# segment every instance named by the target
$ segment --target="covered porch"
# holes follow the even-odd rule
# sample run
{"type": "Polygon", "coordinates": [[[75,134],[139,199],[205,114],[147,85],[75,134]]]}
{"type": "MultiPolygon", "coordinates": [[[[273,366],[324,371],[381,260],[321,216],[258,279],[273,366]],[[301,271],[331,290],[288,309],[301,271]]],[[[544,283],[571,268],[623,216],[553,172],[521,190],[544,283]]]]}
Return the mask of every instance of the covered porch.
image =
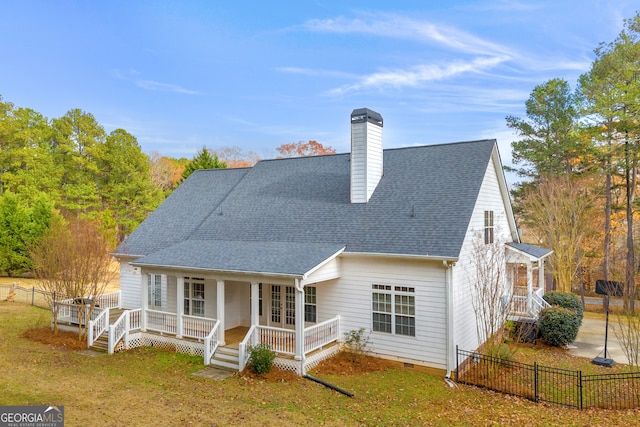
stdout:
{"type": "Polygon", "coordinates": [[[132,266],[139,271],[140,282],[139,295],[140,307],[126,312],[119,323],[114,324],[113,349],[130,348],[133,342],[150,341],[152,345],[185,346],[188,352],[202,354],[205,363],[240,370],[248,364],[251,346],[267,343],[277,355],[275,366],[302,374],[311,367],[338,351],[338,341],[341,336],[340,317],[317,304],[317,290],[325,282],[339,277],[338,255],[344,250],[344,246],[332,244],[303,244],[276,242],[215,242],[187,241],[132,262],[132,266]]]}
{"type": "Polygon", "coordinates": [[[529,244],[511,242],[506,244],[507,279],[512,287],[512,293],[509,318],[513,320],[528,319],[536,319],[542,309],[550,305],[542,298],[545,292],[545,261],[554,251],[529,244]]]}

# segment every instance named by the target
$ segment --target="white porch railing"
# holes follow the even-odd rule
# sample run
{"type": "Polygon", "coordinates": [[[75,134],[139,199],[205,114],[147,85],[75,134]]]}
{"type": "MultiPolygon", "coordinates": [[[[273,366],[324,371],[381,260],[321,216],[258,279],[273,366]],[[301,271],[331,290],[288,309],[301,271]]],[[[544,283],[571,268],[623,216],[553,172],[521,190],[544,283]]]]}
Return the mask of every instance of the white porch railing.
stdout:
{"type": "Polygon", "coordinates": [[[146,329],[149,330],[158,332],[162,334],[167,333],[176,335],[177,329],[177,315],[174,313],[165,312],[153,310],[146,310],[144,314],[146,319],[146,329]]]}
{"type": "Polygon", "coordinates": [[[112,293],[104,294],[96,296],[95,301],[96,299],[96,306],[102,308],[121,308],[121,292],[117,291],[112,293]]]}
{"type": "MultiPolygon", "coordinates": [[[[256,325],[253,325],[247,333],[244,339],[239,345],[239,370],[241,371],[247,366],[250,356],[249,347],[263,343],[269,345],[274,352],[286,355],[295,355],[296,342],[294,330],[256,325]]],[[[304,329],[304,353],[305,355],[326,345],[339,339],[340,335],[340,315],[333,318],[304,329]]]]}
{"type": "Polygon", "coordinates": [[[218,319],[209,333],[204,340],[204,364],[209,365],[213,356],[217,350],[220,340],[219,332],[220,322],[218,319]]]}
{"type": "Polygon", "coordinates": [[[142,309],[137,309],[135,310],[128,310],[122,313],[120,317],[109,327],[108,352],[109,354],[113,354],[116,346],[121,339],[125,339],[125,348],[129,348],[129,333],[138,329],[140,330],[142,309]]]}
{"type": "MultiPolygon", "coordinates": [[[[57,316],[58,322],[65,322],[73,324],[79,324],[80,320],[79,312],[84,310],[84,314],[83,318],[87,318],[90,307],[87,305],[82,306],[74,303],[73,300],[55,301],[55,308],[52,312],[52,322],[57,310],[57,316]]],[[[97,307],[94,307],[90,320],[95,320],[105,309],[97,307]]]]}
{"type": "Polygon", "coordinates": [[[541,295],[536,292],[534,292],[531,296],[531,311],[537,318],[540,313],[540,311],[551,306],[547,301],[543,299],[541,295]]]}
{"type": "Polygon", "coordinates": [[[515,315],[528,315],[532,317],[537,317],[540,313],[541,310],[550,306],[542,297],[544,294],[544,288],[534,288],[532,293],[528,294],[527,289],[523,287],[518,287],[514,289],[514,294],[512,298],[512,302],[511,313],[515,315]]]}
{"type": "Polygon", "coordinates": [[[182,328],[181,335],[185,337],[200,339],[206,338],[211,332],[215,326],[219,322],[214,319],[199,317],[196,316],[182,315],[182,328]]]}
{"type": "MultiPolygon", "coordinates": [[[[88,322],[87,329],[87,345],[88,347],[92,346],[95,341],[109,328],[109,307],[104,309],[100,310],[95,319],[88,322]]],[[[95,308],[94,313],[99,309],[95,308]]]]}
{"type": "Polygon", "coordinates": [[[336,316],[336,317],[307,328],[304,331],[304,350],[305,354],[322,347],[327,344],[338,340],[340,336],[340,316],[336,316]]]}
{"type": "Polygon", "coordinates": [[[242,372],[246,366],[248,362],[250,354],[249,347],[257,345],[258,341],[257,326],[253,324],[245,336],[243,340],[239,345],[239,371],[242,372]]]}

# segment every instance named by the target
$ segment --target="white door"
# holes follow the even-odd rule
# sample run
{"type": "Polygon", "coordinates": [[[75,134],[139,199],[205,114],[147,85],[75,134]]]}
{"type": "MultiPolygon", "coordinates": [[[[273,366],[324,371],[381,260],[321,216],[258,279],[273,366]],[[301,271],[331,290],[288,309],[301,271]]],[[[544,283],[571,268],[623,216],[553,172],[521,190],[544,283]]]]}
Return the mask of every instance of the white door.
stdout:
{"type": "Polygon", "coordinates": [[[277,285],[271,285],[270,310],[270,314],[269,325],[271,326],[292,329],[295,327],[295,287],[291,286],[277,285]]]}
{"type": "Polygon", "coordinates": [[[148,274],[148,308],[152,310],[162,310],[162,276],[158,275],[148,274]]]}

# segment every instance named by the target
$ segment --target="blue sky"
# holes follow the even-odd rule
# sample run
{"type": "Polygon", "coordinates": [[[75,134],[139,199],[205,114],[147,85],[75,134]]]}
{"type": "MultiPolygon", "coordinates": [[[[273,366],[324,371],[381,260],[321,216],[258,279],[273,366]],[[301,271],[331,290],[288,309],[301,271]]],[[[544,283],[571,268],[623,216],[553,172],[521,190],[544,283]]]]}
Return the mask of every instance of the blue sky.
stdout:
{"type": "Polygon", "coordinates": [[[32,108],[52,119],[75,107],[92,113],[107,131],[122,127],[136,136],[144,152],[191,158],[198,149],[236,146],[264,157],[275,157],[275,148],[284,143],[314,139],[341,152],[349,152],[349,115],[354,108],[368,107],[381,113],[385,121],[383,141],[385,148],[492,138],[498,139],[504,164],[511,164],[510,144],[515,137],[505,124],[505,115],[524,116],[524,103],[533,88],[551,78],[564,78],[574,87],[578,76],[589,69],[597,43],[613,41],[622,28],[624,18],[631,18],[639,6],[632,1],[563,0],[545,1],[232,1],[0,1],[0,95],[17,106],[32,108]]]}

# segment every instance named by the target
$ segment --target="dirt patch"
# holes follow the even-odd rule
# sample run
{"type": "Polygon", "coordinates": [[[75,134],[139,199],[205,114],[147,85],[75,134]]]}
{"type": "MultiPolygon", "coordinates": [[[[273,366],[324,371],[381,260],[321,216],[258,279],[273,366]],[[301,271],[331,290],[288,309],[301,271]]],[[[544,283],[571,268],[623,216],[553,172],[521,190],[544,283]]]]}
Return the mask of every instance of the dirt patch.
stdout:
{"type": "Polygon", "coordinates": [[[248,381],[282,382],[292,382],[300,380],[300,377],[296,374],[290,371],[284,370],[274,366],[268,373],[263,374],[259,374],[252,371],[250,367],[239,373],[238,372],[238,376],[248,381]]]}
{"type": "Polygon", "coordinates": [[[53,346],[58,348],[76,351],[87,349],[87,345],[86,340],[79,340],[77,333],[66,331],[60,331],[56,334],[52,331],[50,327],[40,327],[26,330],[21,336],[30,340],[53,346]]]}
{"type": "Polygon", "coordinates": [[[334,356],[321,362],[313,371],[318,374],[355,375],[388,370],[392,367],[392,363],[384,359],[364,355],[356,356],[348,352],[342,351],[334,356]]]}

